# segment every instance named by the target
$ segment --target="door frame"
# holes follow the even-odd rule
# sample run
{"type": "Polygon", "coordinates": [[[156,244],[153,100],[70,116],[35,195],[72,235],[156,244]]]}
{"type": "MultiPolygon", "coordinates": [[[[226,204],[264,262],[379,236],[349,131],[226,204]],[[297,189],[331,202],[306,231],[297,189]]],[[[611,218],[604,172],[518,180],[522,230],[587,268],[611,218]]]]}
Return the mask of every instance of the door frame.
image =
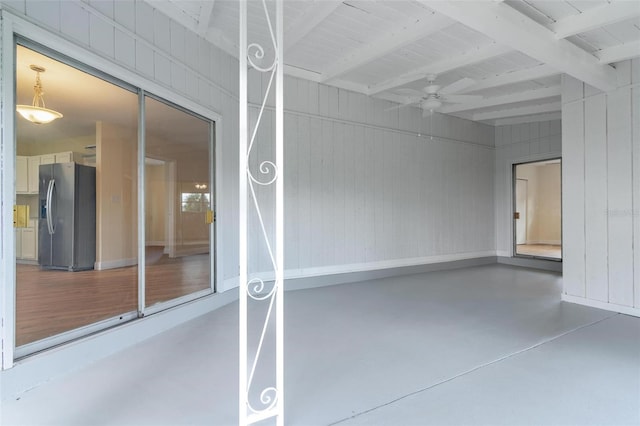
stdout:
{"type": "Polygon", "coordinates": [[[516,183],[517,179],[516,172],[516,167],[519,165],[531,164],[554,160],[559,160],[561,165],[560,170],[560,194],[561,198],[560,207],[561,211],[560,212],[561,217],[560,222],[561,250],[563,246],[562,235],[563,235],[562,228],[563,224],[562,217],[563,213],[562,208],[563,189],[562,184],[562,157],[555,155],[543,155],[539,156],[533,156],[524,160],[515,160],[511,161],[511,174],[510,178],[511,184],[511,211],[509,212],[512,224],[511,229],[511,237],[512,257],[550,261],[558,262],[562,263],[562,254],[560,259],[551,257],[522,254],[517,254],[517,238],[516,221],[514,214],[516,211],[516,183]]]}
{"type": "MultiPolygon", "coordinates": [[[[223,116],[214,110],[187,98],[162,85],[99,55],[83,46],[72,42],[54,33],[4,9],[0,9],[2,57],[0,64],[0,76],[5,88],[0,95],[4,106],[1,111],[2,122],[0,151],[2,155],[0,162],[1,184],[0,235],[3,241],[0,252],[0,310],[1,370],[13,368],[16,359],[15,344],[15,293],[16,289],[15,236],[12,218],[14,205],[16,201],[15,188],[15,167],[16,147],[15,122],[16,118],[15,107],[15,47],[18,39],[27,40],[57,54],[57,58],[67,58],[74,64],[81,64],[136,87],[141,91],[153,94],[178,105],[215,123],[215,133],[210,135],[213,140],[211,153],[212,171],[215,175],[215,199],[228,199],[224,195],[220,160],[223,123],[223,116]]],[[[224,252],[220,249],[221,239],[216,238],[213,242],[212,264],[216,266],[215,275],[211,277],[214,292],[207,294],[213,296],[218,283],[222,283],[224,272],[222,267],[225,263],[215,258],[224,252]]],[[[217,235],[217,222],[214,222],[212,232],[217,235]]],[[[179,298],[172,306],[183,303],[179,298]]],[[[144,192],[138,193],[139,199],[144,197],[144,192]]],[[[217,200],[213,207],[218,209],[217,200]]]]}

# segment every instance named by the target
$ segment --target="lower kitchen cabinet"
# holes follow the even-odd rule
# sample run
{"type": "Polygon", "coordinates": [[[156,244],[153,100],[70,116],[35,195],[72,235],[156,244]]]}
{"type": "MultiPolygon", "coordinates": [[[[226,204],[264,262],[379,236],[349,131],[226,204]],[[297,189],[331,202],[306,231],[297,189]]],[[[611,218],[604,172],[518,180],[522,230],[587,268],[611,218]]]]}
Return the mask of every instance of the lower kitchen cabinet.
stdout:
{"type": "Polygon", "coordinates": [[[29,221],[29,227],[25,228],[16,228],[16,258],[23,260],[37,260],[37,220],[33,219],[29,221]]]}

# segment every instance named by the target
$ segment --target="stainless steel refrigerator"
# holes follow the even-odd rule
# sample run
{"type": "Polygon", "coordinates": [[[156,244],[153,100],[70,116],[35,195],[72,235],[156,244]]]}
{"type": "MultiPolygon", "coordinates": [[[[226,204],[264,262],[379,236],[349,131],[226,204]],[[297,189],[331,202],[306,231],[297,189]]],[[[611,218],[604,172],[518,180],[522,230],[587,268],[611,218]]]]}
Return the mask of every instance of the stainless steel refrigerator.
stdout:
{"type": "Polygon", "coordinates": [[[96,177],[95,168],[70,162],[43,165],[39,166],[39,207],[38,262],[41,267],[48,269],[58,269],[72,271],[94,269],[96,246],[96,177]]]}

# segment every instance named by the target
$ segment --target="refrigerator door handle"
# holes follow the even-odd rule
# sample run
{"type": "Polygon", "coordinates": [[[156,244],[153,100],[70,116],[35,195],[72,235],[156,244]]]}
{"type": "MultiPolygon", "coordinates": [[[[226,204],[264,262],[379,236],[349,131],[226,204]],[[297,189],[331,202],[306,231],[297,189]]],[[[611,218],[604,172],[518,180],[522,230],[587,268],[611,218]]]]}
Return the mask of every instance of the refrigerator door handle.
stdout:
{"type": "Polygon", "coordinates": [[[48,231],[50,235],[54,234],[55,232],[52,215],[52,204],[53,192],[55,188],[55,179],[50,179],[48,184],[46,200],[46,216],[48,231]]]}

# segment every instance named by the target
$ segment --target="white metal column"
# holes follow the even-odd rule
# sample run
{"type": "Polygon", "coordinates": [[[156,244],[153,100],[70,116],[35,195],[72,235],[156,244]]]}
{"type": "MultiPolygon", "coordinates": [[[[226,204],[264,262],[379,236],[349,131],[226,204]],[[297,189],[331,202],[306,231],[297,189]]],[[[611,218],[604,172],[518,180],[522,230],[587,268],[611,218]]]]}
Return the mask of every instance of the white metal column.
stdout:
{"type": "Polygon", "coordinates": [[[239,296],[239,425],[246,425],[256,423],[265,419],[275,418],[277,425],[282,426],[284,421],[283,326],[283,269],[284,265],[283,210],[283,8],[283,0],[268,1],[260,0],[261,16],[269,28],[270,44],[266,54],[263,44],[249,41],[248,6],[247,0],[240,0],[240,11],[239,60],[240,64],[239,159],[239,296]],[[255,144],[259,143],[257,135],[262,121],[267,99],[273,90],[276,102],[275,121],[275,160],[261,158],[255,173],[251,170],[250,157],[255,144]],[[250,212],[256,216],[260,230],[250,236],[261,240],[261,246],[265,247],[272,267],[275,281],[271,282],[271,273],[262,272],[249,275],[249,246],[248,221],[250,212]],[[269,75],[269,82],[264,92],[255,125],[249,134],[248,107],[248,66],[259,72],[269,75]],[[259,190],[275,186],[275,216],[272,223],[265,223],[258,195],[259,190]],[[275,367],[265,373],[276,383],[255,389],[254,379],[257,369],[275,367]],[[265,346],[275,346],[275,364],[258,367],[265,346]],[[256,306],[254,314],[266,311],[265,316],[258,321],[249,320],[250,306],[256,306]],[[275,6],[275,32],[269,8],[275,6]],[[251,330],[256,330],[259,336],[250,342],[251,330]],[[266,230],[274,225],[273,236],[266,230]],[[274,55],[272,61],[264,56],[274,55]],[[276,340],[269,345],[266,340],[276,340]]]}

